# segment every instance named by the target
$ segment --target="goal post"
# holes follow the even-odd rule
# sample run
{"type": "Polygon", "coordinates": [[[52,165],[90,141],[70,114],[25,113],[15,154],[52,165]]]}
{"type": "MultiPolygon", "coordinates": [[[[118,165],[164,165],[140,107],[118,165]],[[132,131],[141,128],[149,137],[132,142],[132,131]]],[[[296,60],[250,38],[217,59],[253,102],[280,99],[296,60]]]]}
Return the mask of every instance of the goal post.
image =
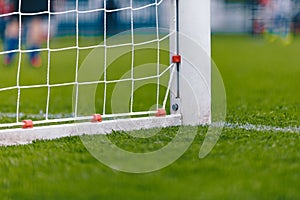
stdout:
{"type": "MultiPolygon", "coordinates": [[[[19,60],[14,67],[19,68],[17,72],[11,70],[17,78],[15,85],[10,86],[0,85],[0,98],[13,91],[17,91],[14,105],[18,108],[16,113],[12,113],[3,108],[10,103],[2,105],[0,100],[0,140],[4,144],[26,143],[39,139],[51,139],[68,136],[87,134],[106,134],[116,130],[124,131],[183,125],[194,125],[207,124],[211,122],[211,96],[210,23],[210,0],[164,0],[146,1],[130,0],[128,4],[121,0],[114,0],[115,4],[110,9],[106,0],[102,1],[103,5],[85,10],[80,10],[79,5],[80,0],[76,0],[74,9],[62,11],[48,11],[48,40],[45,48],[39,50],[49,57],[45,60],[46,84],[21,85],[20,76],[20,71],[27,67],[24,61],[19,60]],[[51,47],[49,34],[52,22],[51,16],[57,16],[74,14],[75,28],[75,44],[67,47],[51,47]],[[81,15],[92,14],[96,12],[103,22],[103,39],[100,43],[87,46],[81,46],[79,41],[80,33],[80,23],[81,15]],[[51,83],[51,76],[56,76],[52,73],[52,53],[74,51],[74,66],[68,66],[75,70],[73,81],[59,83],[51,83]],[[54,89],[73,86],[72,95],[73,113],[52,113],[50,109],[54,89]],[[47,95],[40,101],[47,101],[43,104],[34,106],[40,107],[41,113],[24,113],[20,111],[20,101],[27,97],[22,92],[27,89],[46,89],[42,94],[47,95]],[[143,99],[135,97],[135,90],[144,89],[138,85],[143,81],[147,84],[157,84],[155,88],[155,109],[137,110],[133,106],[143,104],[143,99]],[[127,111],[109,111],[108,107],[111,103],[109,98],[113,95],[110,88],[115,86],[120,83],[128,92],[119,96],[130,99],[124,104],[129,106],[127,111]],[[138,58],[138,48],[149,45],[157,49],[155,54],[148,53],[156,58],[148,63],[154,69],[156,74],[146,74],[136,64],[145,57],[138,58]],[[146,41],[138,42],[135,36],[136,27],[143,26],[143,22],[137,25],[137,21],[144,13],[143,19],[151,18],[155,20],[149,20],[154,34],[146,41]],[[120,31],[111,31],[112,27],[108,27],[108,21],[113,19],[117,21],[126,21],[121,29],[126,31],[117,42],[112,39],[121,37],[108,35],[108,28],[112,33],[120,31]],[[112,76],[120,79],[110,78],[110,66],[116,63],[128,65],[128,70],[120,75],[112,76]],[[162,62],[161,55],[164,51],[162,47],[168,45],[170,64],[161,68],[162,62]],[[168,33],[161,34],[160,26],[164,18],[163,14],[169,15],[168,33]],[[159,85],[161,80],[167,76],[165,89],[161,90],[159,85]],[[80,63],[82,51],[90,50],[84,61],[80,63]],[[115,53],[115,49],[128,48],[124,52],[115,53]],[[80,76],[85,69],[90,80],[86,80],[86,76],[80,76]],[[125,56],[130,57],[130,61],[120,62],[125,56]],[[115,55],[116,59],[108,58],[112,51],[115,55]],[[136,77],[137,73],[143,74],[145,77],[136,77]],[[95,111],[97,106],[102,108],[99,112],[95,111]],[[100,102],[100,106],[94,105],[100,102]],[[98,60],[94,61],[95,55],[98,60]],[[170,105],[170,109],[165,106],[170,105]]],[[[14,50],[0,52],[2,57],[12,52],[16,52],[22,55],[36,50],[28,50],[21,47],[22,42],[19,42],[19,47],[14,50]]],[[[43,69],[30,69],[32,74],[43,69]]],[[[115,72],[117,74],[124,69],[117,68],[115,72]]],[[[145,37],[149,33],[142,33],[141,39],[145,37]]],[[[0,15],[1,19],[11,14],[0,15]]],[[[35,94],[38,99],[42,93],[35,94]]],[[[24,15],[19,10],[18,15],[24,15]]],[[[34,12],[26,15],[34,15],[34,12]]],[[[19,41],[23,37],[19,35],[19,41]]],[[[141,62],[146,66],[146,62],[141,62]]]]}
{"type": "Polygon", "coordinates": [[[182,116],[182,121],[183,125],[191,125],[208,124],[211,120],[211,98],[210,94],[211,82],[211,61],[210,57],[211,47],[210,16],[210,0],[199,1],[195,0],[184,1],[178,0],[177,12],[178,21],[177,25],[178,31],[177,46],[172,46],[174,52],[178,51],[178,53],[183,57],[179,67],[179,73],[181,78],[174,80],[173,87],[177,87],[177,83],[179,82],[179,100],[176,96],[172,96],[172,104],[176,104],[178,101],[181,105],[180,113],[182,116]]]}

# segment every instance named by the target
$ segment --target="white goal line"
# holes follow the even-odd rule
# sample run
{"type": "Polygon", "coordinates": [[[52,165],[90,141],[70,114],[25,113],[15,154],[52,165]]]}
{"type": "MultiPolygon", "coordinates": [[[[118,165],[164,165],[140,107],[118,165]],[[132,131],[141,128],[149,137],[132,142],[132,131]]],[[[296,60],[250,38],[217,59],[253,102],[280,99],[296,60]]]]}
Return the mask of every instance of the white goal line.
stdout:
{"type": "MultiPolygon", "coordinates": [[[[142,130],[156,128],[164,128],[174,126],[178,126],[182,125],[181,115],[171,115],[164,117],[147,117],[141,118],[121,119],[113,121],[104,121],[100,123],[77,123],[61,125],[55,125],[44,127],[36,127],[33,129],[16,129],[0,130],[0,146],[20,145],[32,143],[33,141],[40,140],[51,140],[66,137],[85,135],[105,134],[109,134],[115,131],[125,131],[142,130]]],[[[224,128],[233,129],[240,129],[249,131],[266,132],[287,133],[291,133],[300,134],[300,126],[288,127],[281,127],[262,125],[258,125],[246,123],[244,124],[239,124],[225,123],[224,128]]]]}
{"type": "Polygon", "coordinates": [[[240,129],[249,131],[266,132],[276,132],[291,133],[295,133],[299,134],[300,132],[300,126],[295,126],[281,127],[265,125],[259,125],[247,123],[243,124],[234,123],[236,124],[230,123],[225,123],[225,124],[224,128],[235,129],[240,129]]]}
{"type": "Polygon", "coordinates": [[[4,146],[26,144],[32,143],[33,141],[40,140],[51,140],[59,138],[74,136],[88,135],[103,134],[109,134],[115,131],[129,131],[147,129],[160,128],[164,128],[174,126],[179,126],[182,124],[181,119],[181,115],[170,115],[163,117],[149,117],[139,118],[121,119],[115,120],[105,121],[98,123],[87,122],[83,123],[76,123],[60,125],[55,125],[44,127],[36,127],[32,129],[12,129],[0,130],[0,146],[4,146]]]}

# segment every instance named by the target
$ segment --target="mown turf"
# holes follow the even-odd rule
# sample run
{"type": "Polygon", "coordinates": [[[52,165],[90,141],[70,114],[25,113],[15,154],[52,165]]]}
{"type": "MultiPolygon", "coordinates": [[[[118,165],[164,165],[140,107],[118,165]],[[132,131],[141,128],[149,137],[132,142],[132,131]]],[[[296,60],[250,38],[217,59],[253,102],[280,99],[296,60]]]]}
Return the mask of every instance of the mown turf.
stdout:
{"type": "MultiPolygon", "coordinates": [[[[148,174],[128,174],[115,171],[103,165],[93,158],[86,150],[78,137],[46,142],[40,142],[30,145],[18,147],[1,148],[0,161],[1,191],[3,199],[118,199],[230,199],[299,199],[299,193],[299,147],[299,134],[291,134],[252,132],[237,130],[226,130],[215,148],[208,157],[202,160],[197,159],[199,144],[203,137],[203,129],[189,150],[180,159],[170,166],[162,170],[148,174]]],[[[116,135],[115,136],[122,144],[132,142],[116,135]]],[[[141,142],[136,142],[133,151],[145,144],[141,142]]],[[[165,130],[163,134],[172,134],[171,130],[165,130]]],[[[162,143],[167,142],[161,139],[162,143]]]]}
{"type": "MultiPolygon", "coordinates": [[[[233,129],[225,129],[219,141],[209,156],[202,160],[198,158],[199,146],[205,135],[206,128],[199,128],[199,133],[194,142],[186,153],[172,165],[159,171],[147,174],[128,174],[115,171],[101,164],[88,153],[78,137],[68,138],[52,141],[40,141],[30,145],[0,148],[0,191],[2,199],[174,199],[299,199],[300,177],[300,137],[299,133],[262,132],[233,129]]],[[[299,125],[300,114],[299,110],[300,100],[298,77],[300,73],[298,53],[300,49],[300,41],[297,37],[292,45],[285,47],[274,44],[268,44],[259,38],[253,38],[249,36],[213,36],[212,55],[223,76],[227,92],[228,102],[228,112],[227,121],[235,123],[248,123],[280,126],[299,125]]],[[[147,140],[133,139],[121,133],[116,133],[110,136],[114,143],[127,149],[136,152],[156,149],[168,143],[174,135],[176,128],[164,129],[156,136],[147,140]]]]}
{"type": "Polygon", "coordinates": [[[248,36],[225,36],[219,37],[213,37],[213,58],[220,70],[224,80],[228,99],[228,121],[233,122],[246,122],[256,124],[261,124],[279,126],[300,125],[300,106],[299,102],[300,96],[300,86],[299,81],[300,69],[299,65],[300,61],[299,53],[300,37],[295,37],[291,45],[285,46],[275,43],[267,43],[261,38],[252,38],[248,36]]]}

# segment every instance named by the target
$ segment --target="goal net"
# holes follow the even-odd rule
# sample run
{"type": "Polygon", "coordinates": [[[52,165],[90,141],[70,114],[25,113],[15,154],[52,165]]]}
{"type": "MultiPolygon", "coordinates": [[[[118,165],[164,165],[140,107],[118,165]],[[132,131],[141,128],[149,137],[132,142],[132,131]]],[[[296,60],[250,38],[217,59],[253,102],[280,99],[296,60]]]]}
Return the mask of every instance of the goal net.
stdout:
{"type": "MultiPolygon", "coordinates": [[[[209,53],[209,16],[198,17],[192,14],[198,11],[191,5],[195,4],[201,10],[207,9],[210,1],[205,1],[203,9],[195,0],[186,3],[176,0],[132,0],[128,1],[116,0],[67,0],[63,1],[53,0],[46,0],[47,10],[29,11],[25,9],[24,1],[8,1],[4,4],[8,7],[10,2],[18,2],[14,9],[10,8],[0,13],[0,23],[6,27],[3,34],[0,53],[1,60],[0,85],[0,129],[11,132],[12,128],[32,128],[32,126],[44,126],[50,128],[49,124],[61,124],[66,127],[68,122],[102,122],[123,120],[127,118],[144,118],[137,128],[147,128],[182,124],[182,114],[190,112],[187,105],[184,112],[183,104],[189,105],[187,96],[185,104],[181,102],[181,96],[186,95],[184,90],[180,89],[180,65],[184,62],[188,63],[193,61],[183,61],[179,51],[190,48],[180,41],[179,31],[181,26],[188,36],[198,35],[193,40],[203,44],[205,50],[209,53]],[[205,22],[202,28],[193,30],[193,18],[200,21],[205,22]],[[191,14],[181,19],[189,7],[191,14]],[[12,37],[16,26],[16,41],[12,37]],[[164,117],[164,123],[157,122],[164,117]],[[180,5],[184,11],[180,11],[180,5]],[[9,42],[15,42],[12,46],[9,42]],[[10,25],[14,23],[18,26],[10,25]],[[154,119],[149,122],[149,118],[154,119]]],[[[201,100],[205,104],[201,117],[197,116],[197,124],[209,122],[209,97],[200,92],[201,100]]],[[[204,61],[204,75],[209,79],[209,61],[204,61]]],[[[183,68],[182,73],[191,73],[189,77],[193,78],[193,71],[186,72],[183,68]]]]}

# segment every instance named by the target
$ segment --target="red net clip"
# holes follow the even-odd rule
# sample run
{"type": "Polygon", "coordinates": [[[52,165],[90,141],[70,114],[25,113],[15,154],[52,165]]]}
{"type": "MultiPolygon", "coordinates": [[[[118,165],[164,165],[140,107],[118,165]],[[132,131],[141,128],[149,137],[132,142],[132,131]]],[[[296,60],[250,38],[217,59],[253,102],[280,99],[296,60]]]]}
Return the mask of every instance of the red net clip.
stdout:
{"type": "Polygon", "coordinates": [[[102,116],[99,114],[94,114],[92,119],[91,122],[102,122],[102,116]]]}
{"type": "Polygon", "coordinates": [[[164,109],[158,109],[155,115],[157,117],[162,117],[166,116],[166,110],[164,109]]]}
{"type": "Polygon", "coordinates": [[[23,124],[24,123],[22,127],[24,129],[33,128],[33,121],[31,120],[23,120],[23,124]]]}
{"type": "Polygon", "coordinates": [[[173,56],[172,57],[172,62],[175,63],[181,63],[181,56],[179,55],[175,55],[173,56]]]}

